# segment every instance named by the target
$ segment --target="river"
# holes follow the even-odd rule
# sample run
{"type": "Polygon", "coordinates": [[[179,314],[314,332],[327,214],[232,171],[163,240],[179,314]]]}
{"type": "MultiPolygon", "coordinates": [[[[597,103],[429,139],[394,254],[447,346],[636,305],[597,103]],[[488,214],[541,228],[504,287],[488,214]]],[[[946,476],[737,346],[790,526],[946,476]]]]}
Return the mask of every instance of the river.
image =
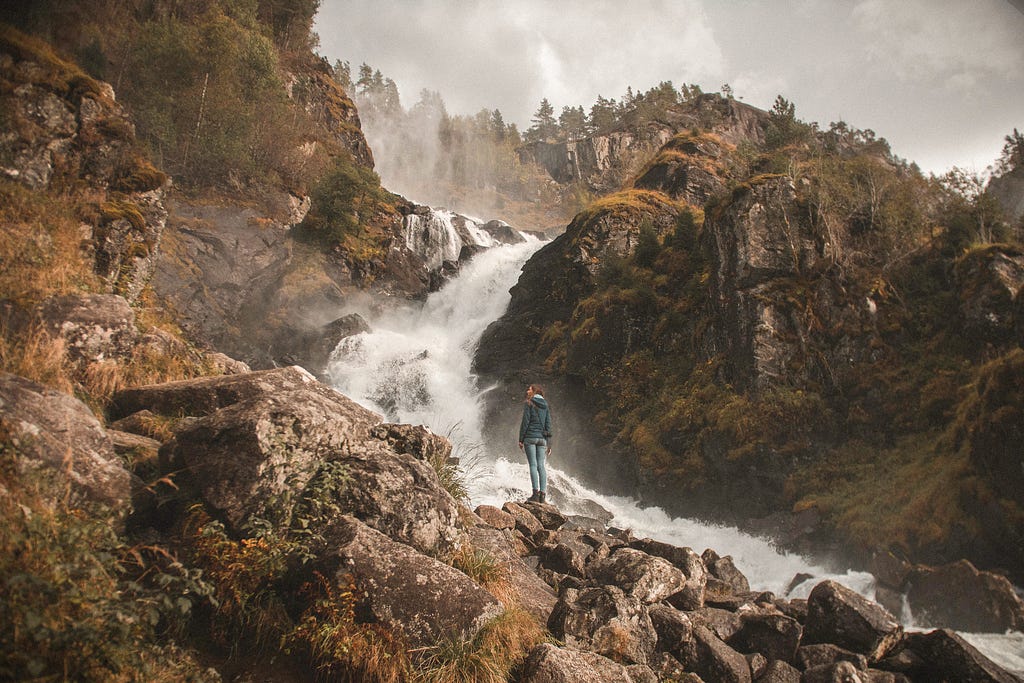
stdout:
{"type": "MultiPolygon", "coordinates": [[[[482,437],[481,396],[488,388],[479,386],[471,369],[475,348],[486,326],[501,316],[510,301],[509,289],[515,284],[524,263],[543,243],[530,237],[526,243],[493,247],[475,256],[456,277],[422,303],[379,312],[357,311],[368,320],[373,331],[345,339],[335,351],[328,372],[333,385],[342,393],[395,422],[427,425],[433,432],[450,437],[465,469],[472,507],[481,504],[502,505],[505,501],[528,496],[529,473],[510,433],[510,448],[489,453],[482,437]]],[[[631,529],[636,536],[652,538],[698,551],[712,547],[720,556],[730,555],[755,590],[769,590],[785,596],[795,575],[804,573],[812,577],[793,588],[788,597],[805,597],[820,580],[833,579],[874,600],[874,579],[869,573],[821,566],[797,555],[780,552],[769,540],[748,535],[734,528],[669,516],[660,508],[640,506],[636,500],[591,490],[558,467],[557,451],[548,466],[550,488],[557,489],[562,512],[586,514],[588,501],[596,502],[614,515],[612,525],[631,529]]],[[[1024,674],[1024,633],[1014,632],[1003,634],[960,634],[995,661],[1018,675],[1024,674]]],[[[911,618],[905,618],[905,628],[916,628],[911,618]]]]}

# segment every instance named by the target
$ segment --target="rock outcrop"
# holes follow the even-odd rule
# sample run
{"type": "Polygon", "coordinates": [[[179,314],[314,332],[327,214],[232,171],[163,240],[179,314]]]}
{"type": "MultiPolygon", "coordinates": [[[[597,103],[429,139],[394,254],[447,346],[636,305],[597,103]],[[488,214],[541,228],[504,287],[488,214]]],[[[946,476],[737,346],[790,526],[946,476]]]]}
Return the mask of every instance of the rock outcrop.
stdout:
{"type": "Polygon", "coordinates": [[[706,94],[666,110],[663,118],[640,129],[621,129],[576,140],[554,143],[542,141],[526,145],[519,149],[520,159],[525,163],[535,163],[544,168],[554,181],[564,185],[582,182],[594,193],[605,194],[619,190],[651,157],[677,134],[696,128],[708,129],[727,143],[754,142],[763,141],[767,113],[749,105],[714,94],[706,94]]]}
{"type": "Polygon", "coordinates": [[[131,510],[131,477],[115,451],[111,439],[91,411],[77,399],[9,373],[0,373],[0,438],[4,460],[21,477],[38,484],[53,508],[60,506],[93,508],[91,513],[107,518],[121,527],[131,510]]]}
{"type": "Polygon", "coordinates": [[[85,218],[84,227],[89,232],[88,245],[93,254],[96,272],[106,281],[109,291],[123,296],[130,302],[136,301],[153,274],[167,214],[163,201],[169,178],[146,161],[136,147],[135,126],[125,109],[117,103],[112,86],[85,75],[78,67],[55,56],[50,46],[4,25],[0,30],[0,110],[5,111],[5,126],[0,138],[0,174],[35,190],[58,190],[80,184],[94,188],[99,199],[94,214],[85,218]]]}
{"type": "Polygon", "coordinates": [[[337,572],[342,588],[350,575],[365,595],[359,607],[374,621],[402,634],[412,648],[429,647],[444,639],[471,639],[483,626],[503,612],[502,606],[492,595],[460,571],[390,538],[352,517],[345,516],[337,520],[325,534],[328,556],[341,560],[337,572]]]}

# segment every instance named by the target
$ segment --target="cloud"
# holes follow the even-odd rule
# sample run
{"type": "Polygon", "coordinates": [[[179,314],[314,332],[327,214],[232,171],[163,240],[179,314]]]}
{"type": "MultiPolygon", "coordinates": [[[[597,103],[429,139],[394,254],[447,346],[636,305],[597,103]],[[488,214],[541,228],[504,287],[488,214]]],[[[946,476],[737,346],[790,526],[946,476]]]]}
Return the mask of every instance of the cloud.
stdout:
{"type": "Polygon", "coordinates": [[[501,4],[480,0],[437,0],[422,3],[384,2],[377,0],[323,0],[317,22],[323,52],[355,61],[353,69],[363,60],[395,80],[406,102],[423,88],[440,91],[452,112],[472,113],[484,107],[501,109],[508,120],[527,124],[542,97],[560,106],[590,105],[600,93],[606,97],[619,97],[629,85],[645,90],[663,80],[672,80],[677,84],[721,77],[722,56],[700,4],[694,0],[638,4],[627,9],[613,0],[532,0],[501,4]]]}
{"type": "Polygon", "coordinates": [[[1004,0],[978,0],[968,3],[945,0],[905,0],[895,3],[878,0],[861,0],[853,10],[852,15],[864,41],[865,52],[876,65],[889,69],[903,80],[928,79],[955,89],[974,86],[992,77],[1010,77],[1024,68],[1024,52],[1021,48],[1020,22],[1002,21],[1006,8],[1004,0]]]}
{"type": "Polygon", "coordinates": [[[643,91],[663,81],[697,84],[710,92],[729,82],[737,96],[754,105],[769,109],[778,93],[795,103],[798,117],[824,125],[841,118],[858,128],[871,128],[889,140],[895,152],[938,172],[953,164],[986,164],[983,139],[998,151],[1005,134],[1024,125],[1024,15],[1004,0],[774,0],[770,4],[749,0],[635,0],[627,4],[611,0],[518,0],[500,3],[489,0],[322,0],[317,22],[323,52],[330,57],[368,63],[396,81],[407,107],[416,101],[423,87],[440,92],[451,113],[472,114],[484,108],[501,110],[506,121],[526,127],[543,97],[556,106],[589,106],[600,96],[619,98],[628,86],[643,91]]]}

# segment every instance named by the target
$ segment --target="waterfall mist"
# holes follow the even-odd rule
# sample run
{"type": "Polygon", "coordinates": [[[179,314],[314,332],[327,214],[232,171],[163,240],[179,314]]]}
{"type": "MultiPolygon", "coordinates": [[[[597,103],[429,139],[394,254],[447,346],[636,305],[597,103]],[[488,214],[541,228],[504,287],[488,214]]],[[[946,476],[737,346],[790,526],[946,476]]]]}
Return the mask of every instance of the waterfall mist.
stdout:
{"type": "MultiPolygon", "coordinates": [[[[479,386],[472,372],[472,360],[480,338],[488,324],[503,314],[510,300],[510,291],[528,257],[543,244],[532,238],[524,244],[496,246],[476,255],[452,280],[422,303],[384,312],[358,311],[370,321],[371,331],[345,339],[334,352],[327,372],[335,389],[384,416],[388,421],[421,424],[451,439],[465,471],[471,507],[481,504],[500,506],[510,500],[523,500],[528,494],[530,482],[527,464],[514,447],[515,434],[508,434],[508,443],[489,449],[484,440],[483,395],[489,388],[479,386]]],[[[612,514],[611,525],[631,529],[634,534],[701,551],[708,548],[733,557],[734,563],[747,577],[753,590],[769,590],[781,596],[804,597],[823,579],[832,579],[874,600],[874,579],[871,574],[823,564],[777,550],[770,540],[755,537],[728,526],[677,518],[656,507],[641,507],[636,500],[594,490],[559,468],[557,443],[548,467],[549,493],[564,513],[592,516],[597,509],[612,514]],[[793,583],[799,573],[812,577],[793,583]]],[[[963,635],[988,656],[1012,671],[1024,671],[1024,635],[1017,633],[963,635]]],[[[906,627],[915,628],[911,615],[904,614],[906,627]]],[[[517,420],[520,403],[508,406],[517,420]]],[[[558,403],[551,408],[557,425],[558,403]]]]}

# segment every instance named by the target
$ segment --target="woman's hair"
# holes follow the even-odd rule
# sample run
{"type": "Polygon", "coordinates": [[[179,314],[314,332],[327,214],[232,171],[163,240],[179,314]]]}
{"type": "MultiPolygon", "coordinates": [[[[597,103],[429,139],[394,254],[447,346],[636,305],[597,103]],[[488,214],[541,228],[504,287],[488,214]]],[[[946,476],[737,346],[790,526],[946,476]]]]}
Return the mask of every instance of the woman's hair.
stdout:
{"type": "Polygon", "coordinates": [[[538,384],[532,384],[528,387],[533,390],[534,394],[544,396],[544,390],[542,386],[538,384]]]}

